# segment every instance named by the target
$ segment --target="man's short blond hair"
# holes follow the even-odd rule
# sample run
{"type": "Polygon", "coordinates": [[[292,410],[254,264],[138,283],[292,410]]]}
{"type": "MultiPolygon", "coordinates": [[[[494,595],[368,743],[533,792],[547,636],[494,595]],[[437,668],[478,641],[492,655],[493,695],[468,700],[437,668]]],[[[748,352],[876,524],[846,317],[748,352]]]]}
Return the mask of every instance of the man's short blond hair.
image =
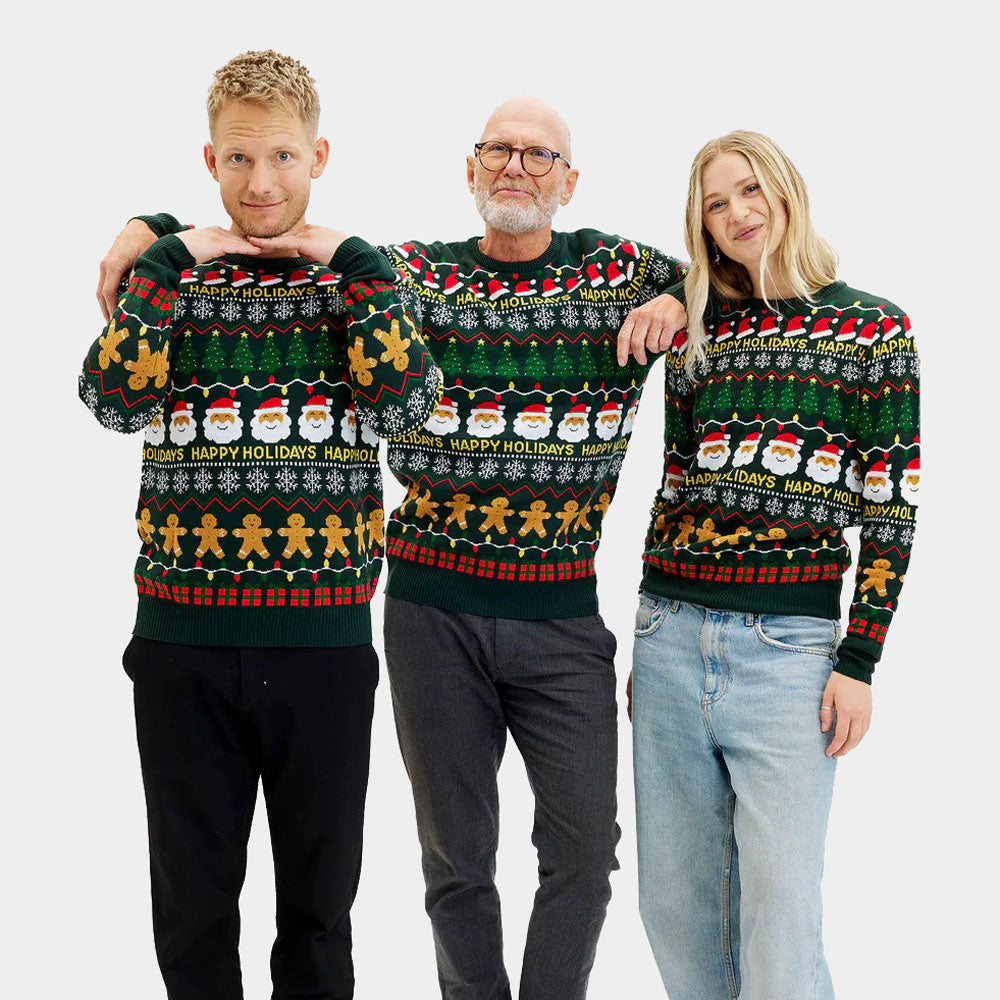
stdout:
{"type": "Polygon", "coordinates": [[[217,116],[224,104],[231,100],[246,101],[297,112],[313,137],[317,134],[320,109],[320,103],[314,80],[305,66],[293,59],[271,50],[245,52],[235,57],[215,72],[208,94],[207,103],[210,129],[214,127],[217,116]]]}

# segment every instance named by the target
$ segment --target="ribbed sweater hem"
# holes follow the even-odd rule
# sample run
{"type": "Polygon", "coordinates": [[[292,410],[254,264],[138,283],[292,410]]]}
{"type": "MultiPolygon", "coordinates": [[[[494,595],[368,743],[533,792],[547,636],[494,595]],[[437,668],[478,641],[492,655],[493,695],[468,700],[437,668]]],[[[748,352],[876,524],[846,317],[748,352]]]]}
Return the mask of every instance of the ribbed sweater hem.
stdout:
{"type": "Polygon", "coordinates": [[[388,556],[386,595],[414,603],[481,616],[528,620],[570,618],[594,615],[599,611],[595,578],[536,583],[486,579],[453,570],[443,570],[388,556]]]}
{"type": "Polygon", "coordinates": [[[642,580],[642,589],[658,596],[721,610],[766,614],[805,615],[834,620],[840,620],[842,579],[811,582],[750,584],[720,583],[687,578],[664,572],[659,568],[646,564],[642,580]]]}
{"type": "Polygon", "coordinates": [[[232,607],[196,607],[140,594],[134,634],[143,638],[189,645],[259,647],[335,647],[367,644],[372,641],[370,606],[366,603],[346,607],[342,606],[302,608],[232,607]]]}

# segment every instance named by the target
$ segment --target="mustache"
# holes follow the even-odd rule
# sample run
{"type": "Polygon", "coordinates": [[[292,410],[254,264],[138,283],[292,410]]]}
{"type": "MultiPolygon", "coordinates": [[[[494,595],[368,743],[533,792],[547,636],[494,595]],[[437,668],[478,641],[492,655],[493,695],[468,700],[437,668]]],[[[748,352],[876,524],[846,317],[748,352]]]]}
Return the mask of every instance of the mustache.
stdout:
{"type": "Polygon", "coordinates": [[[538,193],[532,186],[510,179],[499,179],[491,184],[488,189],[488,193],[492,195],[502,188],[518,190],[529,194],[536,203],[539,197],[538,193]]]}

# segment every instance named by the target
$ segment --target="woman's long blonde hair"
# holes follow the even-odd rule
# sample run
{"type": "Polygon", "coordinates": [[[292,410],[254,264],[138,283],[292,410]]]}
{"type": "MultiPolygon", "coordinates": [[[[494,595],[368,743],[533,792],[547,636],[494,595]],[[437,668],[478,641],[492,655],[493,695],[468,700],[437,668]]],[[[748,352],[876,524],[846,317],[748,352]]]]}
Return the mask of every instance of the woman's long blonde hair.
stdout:
{"type": "MultiPolygon", "coordinates": [[[[721,154],[734,151],[746,157],[766,199],[772,219],[783,205],[787,216],[786,232],[779,248],[782,275],[794,296],[809,300],[815,291],[831,283],[836,277],[837,258],[835,252],[814,230],[810,218],[806,186],[798,170],[773,140],[759,133],[740,130],[710,141],[696,155],[691,168],[685,223],[686,244],[691,263],[685,282],[685,297],[688,316],[686,365],[690,373],[704,357],[706,340],[704,321],[710,290],[722,299],[736,302],[753,296],[753,285],[750,274],[744,266],[721,254],[718,264],[709,248],[711,238],[704,226],[702,174],[706,166],[721,154]]],[[[768,258],[774,251],[769,240],[763,249],[759,264],[760,287],[765,288],[765,278],[769,275],[768,258]]]]}

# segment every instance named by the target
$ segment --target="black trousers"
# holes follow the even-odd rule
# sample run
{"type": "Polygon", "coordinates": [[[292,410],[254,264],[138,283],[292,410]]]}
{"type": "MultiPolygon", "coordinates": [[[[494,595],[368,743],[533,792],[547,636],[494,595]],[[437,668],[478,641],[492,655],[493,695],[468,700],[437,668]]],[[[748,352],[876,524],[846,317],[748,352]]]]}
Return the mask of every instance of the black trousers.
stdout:
{"type": "Polygon", "coordinates": [[[238,950],[240,924],[238,898],[245,878],[247,845],[259,779],[263,786],[275,869],[277,934],[270,958],[274,1000],[336,1000],[354,997],[350,912],[360,872],[364,807],[368,780],[371,726],[379,663],[371,645],[336,648],[250,648],[186,646],[133,637],[122,660],[133,683],[137,732],[148,818],[154,933],[157,957],[170,1000],[241,1000],[243,995],[238,950]]]}

